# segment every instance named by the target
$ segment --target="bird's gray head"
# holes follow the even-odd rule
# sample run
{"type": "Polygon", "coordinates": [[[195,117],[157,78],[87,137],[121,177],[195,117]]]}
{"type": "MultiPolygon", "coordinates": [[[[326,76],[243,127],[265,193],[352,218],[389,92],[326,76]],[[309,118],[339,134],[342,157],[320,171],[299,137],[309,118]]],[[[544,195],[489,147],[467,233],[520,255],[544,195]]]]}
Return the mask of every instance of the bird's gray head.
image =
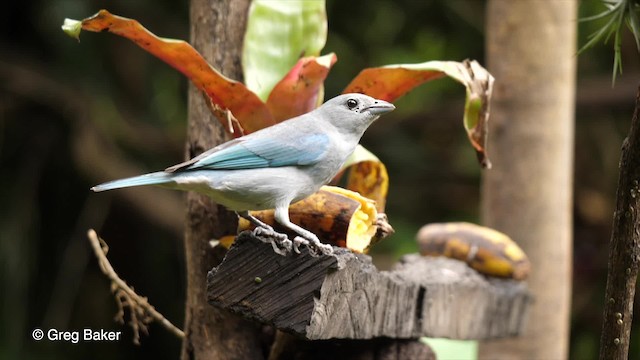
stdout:
{"type": "Polygon", "coordinates": [[[395,109],[394,105],[383,100],[376,99],[366,95],[357,93],[350,93],[337,96],[327,101],[318,109],[334,126],[351,131],[364,132],[368,126],[382,114],[389,112],[395,109]]]}

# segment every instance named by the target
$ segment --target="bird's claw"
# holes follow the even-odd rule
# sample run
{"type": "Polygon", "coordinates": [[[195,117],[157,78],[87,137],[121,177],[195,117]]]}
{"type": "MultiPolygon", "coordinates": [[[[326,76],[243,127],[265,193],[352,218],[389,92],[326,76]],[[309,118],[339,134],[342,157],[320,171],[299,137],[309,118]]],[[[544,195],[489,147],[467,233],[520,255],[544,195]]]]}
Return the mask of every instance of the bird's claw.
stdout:
{"type": "Polygon", "coordinates": [[[325,244],[319,243],[321,244],[317,244],[317,246],[318,250],[321,255],[332,255],[333,253],[333,247],[327,244],[325,244]]]}
{"type": "Polygon", "coordinates": [[[309,250],[309,254],[314,257],[318,257],[324,255],[332,255],[333,253],[333,247],[327,244],[324,244],[317,240],[313,239],[314,240],[309,240],[307,246],[309,250]]]}
{"type": "Polygon", "coordinates": [[[300,236],[296,236],[293,240],[293,250],[298,254],[300,254],[300,246],[303,245],[309,246],[309,242],[307,239],[303,238],[300,236]]]}
{"type": "Polygon", "coordinates": [[[276,232],[273,228],[269,226],[270,227],[257,227],[253,230],[252,234],[263,242],[271,244],[275,253],[284,256],[290,254],[294,246],[292,241],[288,239],[287,235],[276,232]]]}
{"type": "Polygon", "coordinates": [[[298,235],[291,242],[285,234],[277,233],[272,227],[268,226],[269,227],[256,227],[252,233],[255,236],[264,242],[271,244],[275,253],[284,256],[288,255],[293,251],[300,255],[300,247],[306,245],[311,256],[316,257],[323,255],[329,255],[333,254],[333,249],[330,245],[321,243],[318,239],[307,239],[298,235]]]}
{"type": "Polygon", "coordinates": [[[287,235],[277,232],[270,226],[266,225],[269,227],[256,227],[252,232],[254,236],[259,237],[268,237],[276,239],[281,241],[288,240],[288,239],[287,235]]]}
{"type": "Polygon", "coordinates": [[[279,242],[275,239],[271,239],[270,243],[271,243],[274,252],[282,256],[286,256],[290,254],[292,249],[292,244],[291,240],[287,239],[283,240],[279,242]]]}

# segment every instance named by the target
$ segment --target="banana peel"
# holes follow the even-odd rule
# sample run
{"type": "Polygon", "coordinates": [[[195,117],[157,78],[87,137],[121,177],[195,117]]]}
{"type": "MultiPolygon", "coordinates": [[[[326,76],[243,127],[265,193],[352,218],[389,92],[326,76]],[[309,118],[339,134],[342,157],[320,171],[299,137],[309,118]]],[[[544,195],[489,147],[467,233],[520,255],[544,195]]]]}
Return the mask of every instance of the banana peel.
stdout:
{"type": "Polygon", "coordinates": [[[464,261],[471,267],[481,273],[491,276],[509,278],[517,280],[525,280],[529,274],[531,266],[528,258],[518,245],[508,236],[498,231],[485,227],[469,223],[459,222],[455,223],[443,223],[429,224],[422,227],[417,234],[417,241],[421,255],[438,256],[444,256],[464,261]]]}
{"type": "Polygon", "coordinates": [[[346,188],[357,192],[375,201],[375,206],[378,211],[383,212],[386,204],[386,199],[388,191],[389,181],[389,177],[385,165],[379,161],[364,161],[353,164],[348,170],[347,177],[346,188]]]}
{"type": "MultiPolygon", "coordinates": [[[[377,212],[375,202],[360,195],[359,193],[338,187],[330,186],[323,186],[320,190],[307,198],[293,204],[289,208],[289,217],[292,222],[316,234],[321,242],[341,247],[345,247],[357,253],[366,253],[373,245],[394,232],[393,228],[389,224],[385,214],[377,212]]],[[[274,210],[262,210],[260,211],[251,211],[250,214],[267,224],[273,226],[276,231],[287,234],[290,238],[294,238],[297,234],[284,228],[274,220],[274,210]]],[[[239,218],[238,232],[255,228],[249,221],[239,218]]],[[[228,248],[234,240],[235,236],[227,236],[220,239],[220,244],[228,248]]]]}
{"type": "Polygon", "coordinates": [[[359,144],[354,151],[345,162],[341,170],[330,183],[332,185],[344,183],[344,188],[357,192],[361,195],[374,201],[377,210],[380,214],[384,212],[389,184],[389,176],[385,165],[372,153],[359,144]]]}

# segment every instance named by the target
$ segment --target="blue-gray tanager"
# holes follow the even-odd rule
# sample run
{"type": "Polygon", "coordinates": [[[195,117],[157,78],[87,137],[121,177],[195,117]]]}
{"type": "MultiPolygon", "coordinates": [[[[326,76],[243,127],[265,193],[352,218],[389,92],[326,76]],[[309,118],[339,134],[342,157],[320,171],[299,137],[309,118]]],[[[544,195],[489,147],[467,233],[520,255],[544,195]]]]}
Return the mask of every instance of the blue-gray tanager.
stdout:
{"type": "Polygon", "coordinates": [[[301,244],[307,245],[312,255],[332,253],[332,247],[321,243],[315,234],[291,222],[288,213],[289,205],[310,196],[335,176],[348,157],[352,153],[366,129],[382,114],[396,109],[393,104],[361,94],[344,94],[331,99],[313,111],[219,145],[190,160],[154,173],[109,182],[93,187],[94,192],[143,185],[157,185],[174,189],[197,192],[207,195],[257,226],[253,233],[259,237],[266,237],[277,253],[285,255],[293,248],[297,253],[301,244]],[[273,228],[249,214],[249,210],[259,210],[275,209],[275,220],[285,227],[300,235],[291,241],[283,234],[275,232],[273,228]]]}

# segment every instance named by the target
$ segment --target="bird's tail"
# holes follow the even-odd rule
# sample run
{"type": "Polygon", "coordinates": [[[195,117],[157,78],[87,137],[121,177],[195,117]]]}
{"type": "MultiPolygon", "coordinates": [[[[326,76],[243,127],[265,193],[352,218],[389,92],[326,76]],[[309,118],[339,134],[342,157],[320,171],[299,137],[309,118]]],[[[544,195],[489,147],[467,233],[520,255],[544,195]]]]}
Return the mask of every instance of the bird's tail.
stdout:
{"type": "Polygon", "coordinates": [[[147,174],[108,182],[92,187],[91,190],[95,192],[99,192],[109,190],[136,186],[149,185],[156,185],[168,183],[173,181],[172,174],[162,171],[147,174]]]}

